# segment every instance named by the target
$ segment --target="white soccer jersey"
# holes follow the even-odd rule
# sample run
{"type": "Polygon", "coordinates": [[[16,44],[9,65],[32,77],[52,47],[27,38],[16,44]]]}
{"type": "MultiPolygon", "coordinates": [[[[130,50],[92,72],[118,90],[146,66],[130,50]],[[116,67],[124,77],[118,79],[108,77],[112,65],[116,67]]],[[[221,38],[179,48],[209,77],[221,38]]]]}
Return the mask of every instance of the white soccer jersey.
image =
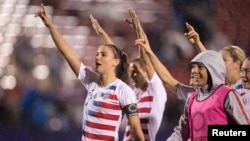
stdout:
{"type": "Polygon", "coordinates": [[[245,106],[246,111],[250,117],[250,90],[248,89],[240,88],[242,89],[237,89],[237,93],[238,91],[242,99],[245,106]]]}
{"type": "MultiPolygon", "coordinates": [[[[163,84],[158,75],[155,73],[151,80],[148,82],[149,86],[145,92],[138,93],[137,96],[137,101],[138,101],[137,105],[142,129],[144,134],[145,140],[146,141],[154,141],[162,120],[163,114],[165,108],[165,104],[167,100],[167,93],[163,84]]],[[[134,140],[130,131],[130,127],[128,124],[126,127],[125,134],[123,140],[126,141],[130,141],[134,140]]]]}
{"type": "Polygon", "coordinates": [[[87,90],[87,94],[84,105],[83,110],[83,118],[82,129],[83,129],[82,136],[82,141],[96,141],[100,140],[111,141],[118,141],[118,135],[119,127],[121,123],[122,115],[122,108],[127,105],[132,103],[136,103],[136,97],[134,92],[129,86],[119,79],[116,80],[103,88],[99,87],[99,82],[98,75],[92,71],[82,64],[81,65],[79,73],[78,78],[87,90]],[[99,96],[95,98],[96,93],[99,96]]]}

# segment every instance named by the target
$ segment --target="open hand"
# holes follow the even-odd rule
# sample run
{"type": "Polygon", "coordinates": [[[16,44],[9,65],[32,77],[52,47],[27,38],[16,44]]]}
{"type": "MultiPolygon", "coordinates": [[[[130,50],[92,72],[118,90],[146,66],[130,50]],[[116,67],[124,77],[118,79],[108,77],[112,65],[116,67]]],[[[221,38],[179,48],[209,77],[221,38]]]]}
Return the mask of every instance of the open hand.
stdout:
{"type": "Polygon", "coordinates": [[[91,13],[89,17],[92,23],[92,27],[93,27],[97,34],[98,35],[102,34],[104,31],[103,29],[99,24],[97,20],[97,19],[94,18],[92,14],[91,13]]]}

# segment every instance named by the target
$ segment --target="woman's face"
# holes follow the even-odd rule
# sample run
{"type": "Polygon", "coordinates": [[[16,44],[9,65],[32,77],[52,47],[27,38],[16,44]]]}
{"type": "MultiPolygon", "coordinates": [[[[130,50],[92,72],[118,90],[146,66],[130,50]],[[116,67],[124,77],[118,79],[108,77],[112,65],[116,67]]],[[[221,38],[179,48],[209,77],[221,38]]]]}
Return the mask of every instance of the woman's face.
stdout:
{"type": "Polygon", "coordinates": [[[240,67],[239,63],[238,62],[234,62],[233,58],[231,56],[230,52],[226,50],[221,50],[220,52],[223,59],[225,63],[226,69],[226,78],[227,80],[231,78],[238,73],[239,73],[240,67]]]}
{"type": "Polygon", "coordinates": [[[96,61],[95,59],[96,67],[96,71],[100,74],[110,73],[112,71],[115,73],[116,66],[119,64],[119,59],[116,59],[114,53],[114,49],[111,48],[113,47],[110,47],[102,45],[102,46],[99,47],[96,53],[96,61]]]}
{"type": "Polygon", "coordinates": [[[130,78],[132,81],[132,85],[136,87],[137,88],[142,88],[147,81],[147,73],[143,70],[139,64],[140,63],[135,62],[131,62],[133,63],[130,63],[129,70],[130,78]]]}
{"type": "Polygon", "coordinates": [[[248,89],[250,89],[250,61],[246,59],[243,63],[241,67],[241,73],[240,74],[242,81],[243,88],[248,89]]]}
{"type": "Polygon", "coordinates": [[[205,86],[208,82],[208,72],[205,66],[201,63],[193,63],[191,69],[191,74],[190,85],[195,86],[201,87],[205,86]]]}

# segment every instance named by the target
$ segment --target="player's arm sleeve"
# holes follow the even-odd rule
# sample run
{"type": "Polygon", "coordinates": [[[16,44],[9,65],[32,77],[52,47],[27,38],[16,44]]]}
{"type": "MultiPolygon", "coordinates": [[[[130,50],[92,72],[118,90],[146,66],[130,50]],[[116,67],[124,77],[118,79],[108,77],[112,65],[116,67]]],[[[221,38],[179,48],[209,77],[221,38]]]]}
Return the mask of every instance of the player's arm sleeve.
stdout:
{"type": "Polygon", "coordinates": [[[137,105],[136,96],[135,92],[128,86],[126,84],[125,86],[121,88],[123,89],[120,89],[119,95],[122,108],[123,112],[127,115],[127,117],[134,115],[138,115],[137,105]]]}
{"type": "Polygon", "coordinates": [[[178,126],[174,127],[174,131],[173,132],[170,136],[170,137],[167,138],[167,141],[186,141],[190,138],[190,134],[188,118],[188,106],[187,108],[188,99],[186,102],[186,106],[184,108],[184,112],[181,116],[179,120],[178,126]]]}
{"type": "Polygon", "coordinates": [[[130,104],[129,104],[123,107],[123,110],[126,115],[127,115],[127,117],[131,116],[138,115],[138,111],[136,103],[132,103],[130,104]]]}
{"type": "Polygon", "coordinates": [[[193,92],[195,92],[196,89],[193,87],[180,83],[177,85],[177,89],[178,99],[186,101],[193,92]]]}
{"type": "Polygon", "coordinates": [[[232,90],[233,91],[230,91],[226,98],[224,105],[226,111],[237,124],[250,124],[250,120],[249,116],[246,111],[245,106],[243,103],[242,99],[238,93],[236,91],[232,90]]]}
{"type": "Polygon", "coordinates": [[[153,100],[151,108],[155,111],[155,112],[160,114],[159,116],[164,112],[166,101],[167,103],[167,92],[161,80],[157,74],[155,72],[151,79],[148,83],[149,84],[148,91],[149,91],[148,94],[153,97],[153,100]]]}

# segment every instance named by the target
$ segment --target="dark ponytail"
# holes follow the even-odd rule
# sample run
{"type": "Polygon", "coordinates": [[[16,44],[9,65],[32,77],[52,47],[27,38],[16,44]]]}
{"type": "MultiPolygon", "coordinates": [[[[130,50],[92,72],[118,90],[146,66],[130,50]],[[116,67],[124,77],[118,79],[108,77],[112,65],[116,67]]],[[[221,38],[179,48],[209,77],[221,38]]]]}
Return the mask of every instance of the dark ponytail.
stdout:
{"type": "Polygon", "coordinates": [[[122,54],[120,60],[120,64],[117,66],[116,71],[116,76],[127,84],[129,83],[128,67],[129,66],[128,59],[128,55],[127,57],[126,53],[122,52],[122,54]]]}
{"type": "Polygon", "coordinates": [[[127,84],[129,84],[129,80],[128,67],[129,66],[128,57],[126,53],[121,51],[119,48],[112,44],[104,44],[104,46],[107,46],[112,48],[114,52],[115,56],[115,58],[121,59],[120,60],[120,62],[116,68],[116,77],[120,79],[126,83],[127,84]]]}

